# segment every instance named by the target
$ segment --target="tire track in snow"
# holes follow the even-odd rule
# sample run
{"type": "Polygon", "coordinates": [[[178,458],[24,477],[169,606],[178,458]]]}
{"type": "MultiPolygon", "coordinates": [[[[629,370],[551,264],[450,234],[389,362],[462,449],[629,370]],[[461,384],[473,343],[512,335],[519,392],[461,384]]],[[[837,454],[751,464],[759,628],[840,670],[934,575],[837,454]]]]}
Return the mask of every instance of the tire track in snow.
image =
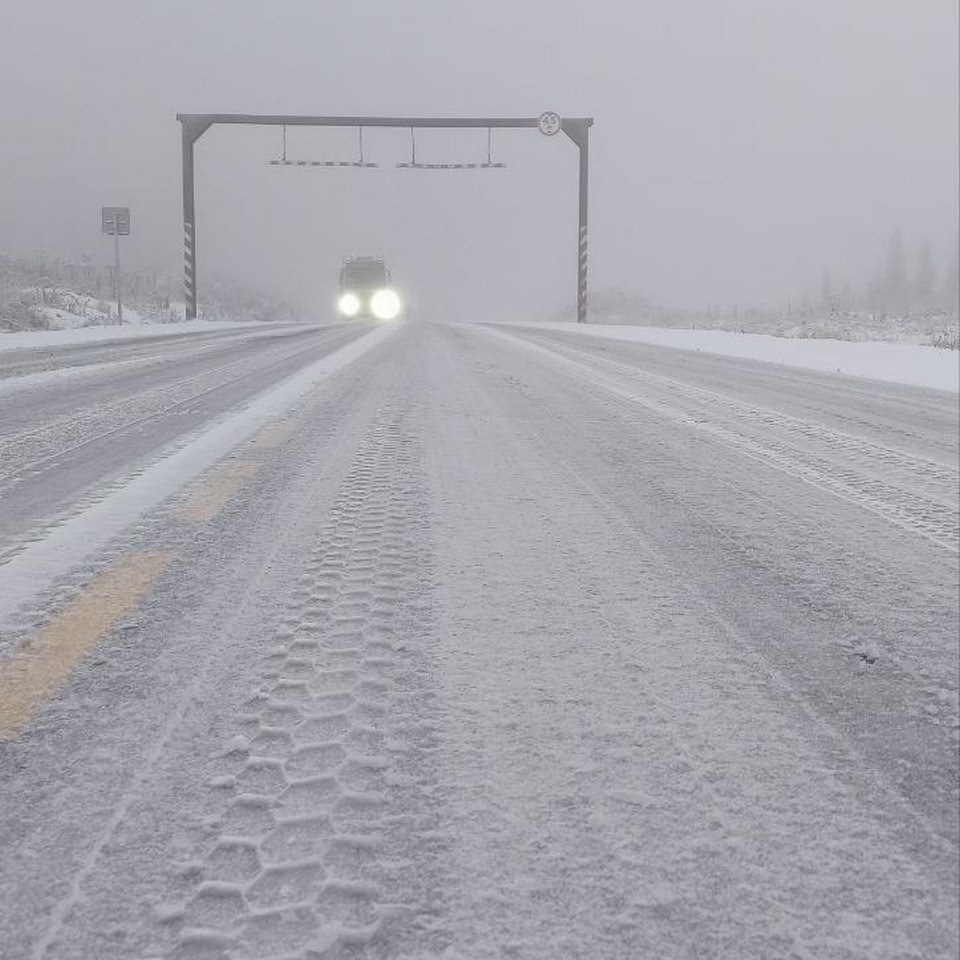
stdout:
{"type": "Polygon", "coordinates": [[[180,960],[208,958],[303,957],[342,947],[354,955],[382,936],[403,937],[395,928],[417,905],[408,898],[416,886],[406,875],[401,850],[411,841],[403,796],[408,796],[421,821],[430,804],[416,798],[416,777],[405,770],[435,738],[422,690],[404,689],[421,683],[412,664],[417,654],[405,638],[420,615],[411,605],[426,566],[416,534],[422,497],[414,456],[415,441],[383,415],[364,441],[295,591],[293,604],[264,661],[261,680],[236,720],[236,735],[224,752],[224,774],[211,782],[211,789],[225,794],[216,839],[205,854],[181,867],[196,879],[194,892],[184,905],[163,910],[166,922],[180,925],[173,956],[180,960]]]}
{"type": "Polygon", "coordinates": [[[245,356],[130,397],[88,407],[60,416],[38,428],[11,433],[4,437],[0,450],[7,471],[0,476],[0,488],[21,482],[76,451],[153,420],[170,415],[175,411],[217,391],[245,380],[252,372],[263,373],[281,366],[290,359],[286,355],[265,366],[257,366],[263,360],[255,356],[245,356]],[[240,373],[225,373],[238,367],[242,368],[240,373]]]}
{"type": "MultiPolygon", "coordinates": [[[[597,421],[581,422],[584,395],[510,353],[476,350],[472,362],[450,372],[439,350],[428,361],[438,380],[457,384],[437,405],[435,441],[449,533],[440,552],[441,596],[457,596],[438,635],[451,677],[450,738],[462,839],[450,882],[461,882],[457,956],[627,957],[666,956],[843,956],[843,943],[855,943],[872,956],[915,956],[936,923],[916,932],[920,914],[893,888],[924,887],[940,918],[950,916],[939,877],[953,878],[954,851],[852,747],[849,732],[822,719],[799,687],[765,660],[630,515],[629,482],[612,484],[608,466],[584,440],[597,421]],[[902,841],[915,833],[921,854],[902,841]]],[[[469,332],[450,337],[470,349],[469,332]]],[[[612,447],[627,432],[605,434],[612,447]]]]}
{"type": "MultiPolygon", "coordinates": [[[[869,681],[876,700],[870,711],[888,714],[881,692],[907,716],[894,744],[884,738],[883,727],[863,713],[862,690],[835,690],[831,695],[846,730],[859,728],[858,739],[886,764],[897,753],[904,770],[912,753],[922,753],[945,735],[955,747],[960,731],[957,714],[956,633],[956,563],[956,557],[940,554],[927,539],[907,542],[899,525],[865,523],[863,515],[818,496],[818,484],[796,485],[790,493],[772,477],[752,481],[732,459],[742,452],[729,446],[726,458],[692,446],[678,430],[679,442],[665,449],[657,441],[657,419],[638,423],[635,401],[606,391],[597,399],[630,429],[619,444],[604,444],[604,431],[598,432],[595,454],[614,449],[624,461],[642,456],[651,470],[646,472],[646,495],[662,505],[675,504],[677,475],[709,466],[710,497],[680,497],[683,507],[663,517],[673,532],[684,531],[690,556],[712,556],[720,540],[725,559],[710,578],[699,561],[687,565],[687,576],[702,581],[715,602],[736,621],[737,615],[727,606],[739,600],[747,633],[758,626],[764,593],[779,597],[769,621],[775,630],[784,606],[796,605],[805,622],[819,622],[826,643],[816,657],[802,663],[796,659],[787,669],[803,676],[816,667],[816,681],[808,685],[807,694],[821,699],[836,679],[851,673],[864,678],[875,669],[869,681]],[[741,584],[727,568],[731,561],[761,594],[740,597],[741,584]]],[[[918,808],[933,810],[941,800],[954,803],[955,790],[948,766],[937,772],[931,766],[923,777],[896,778],[918,808]]],[[[594,380],[582,378],[581,384],[589,390],[594,380]]],[[[956,838],[955,820],[949,834],[956,838]]]]}
{"type": "Polygon", "coordinates": [[[519,344],[555,367],[573,374],[628,404],[638,404],[672,421],[704,433],[745,456],[782,471],[871,512],[909,532],[922,536],[951,553],[960,553],[960,507],[956,502],[957,471],[950,467],[808,421],[740,401],[611,360],[586,355],[581,351],[552,344],[548,347],[498,330],[485,329],[486,333],[519,344]],[[936,495],[913,493],[877,477],[893,467],[909,480],[935,484],[936,495]],[[833,454],[853,459],[853,467],[845,467],[798,447],[797,440],[810,441],[833,454]],[[668,403],[651,396],[650,385],[662,387],[668,392],[668,403]],[[719,422],[714,414],[720,408],[733,417],[733,425],[719,422]],[[742,428],[746,424],[762,431],[759,439],[748,435],[742,428]],[[770,428],[784,431],[789,442],[780,442],[770,428]],[[633,384],[625,385],[614,376],[629,377],[633,384]],[[642,379],[643,394],[634,384],[642,379]],[[678,401],[687,406],[673,406],[678,401]]]}
{"type": "Polygon", "coordinates": [[[7,590],[0,598],[0,627],[43,590],[44,585],[76,566],[88,556],[169,496],[179,491],[188,480],[210,466],[278,415],[287,412],[292,405],[326,379],[339,371],[395,333],[398,326],[381,326],[307,365],[251,399],[224,417],[214,419],[212,424],[193,434],[117,488],[52,529],[46,536],[29,544],[3,566],[7,590]]]}

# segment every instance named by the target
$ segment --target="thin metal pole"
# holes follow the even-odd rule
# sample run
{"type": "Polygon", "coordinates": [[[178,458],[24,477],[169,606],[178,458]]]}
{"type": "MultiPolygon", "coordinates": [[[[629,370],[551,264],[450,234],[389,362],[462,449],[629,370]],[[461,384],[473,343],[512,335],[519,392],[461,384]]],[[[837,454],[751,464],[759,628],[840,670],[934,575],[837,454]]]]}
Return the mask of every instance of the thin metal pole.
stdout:
{"type": "Polygon", "coordinates": [[[115,294],[117,305],[117,321],[119,325],[123,325],[123,312],[121,288],[120,258],[119,235],[119,217],[114,217],[114,251],[115,255],[114,268],[114,278],[115,294]]]}
{"type": "Polygon", "coordinates": [[[184,230],[184,275],[185,317],[188,321],[197,318],[197,285],[194,180],[194,135],[188,124],[184,123],[182,127],[183,210],[184,230]]]}

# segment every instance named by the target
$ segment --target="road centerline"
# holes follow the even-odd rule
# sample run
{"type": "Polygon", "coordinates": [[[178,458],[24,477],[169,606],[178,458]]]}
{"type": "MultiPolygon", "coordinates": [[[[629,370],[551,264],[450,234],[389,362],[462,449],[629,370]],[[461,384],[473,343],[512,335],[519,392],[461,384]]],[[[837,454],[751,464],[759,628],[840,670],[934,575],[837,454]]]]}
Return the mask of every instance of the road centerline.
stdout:
{"type": "Polygon", "coordinates": [[[100,574],[51,621],[25,640],[0,667],[0,740],[9,740],[18,736],[38,707],[50,699],[61,687],[75,668],[86,658],[100,640],[127,614],[133,609],[170,564],[173,555],[168,552],[139,552],[126,555],[100,574]]]}
{"type": "Polygon", "coordinates": [[[258,471],[261,465],[257,461],[247,460],[238,460],[219,465],[191,491],[183,502],[175,509],[174,514],[181,519],[191,521],[207,521],[213,518],[237,492],[245,480],[258,471]]]}

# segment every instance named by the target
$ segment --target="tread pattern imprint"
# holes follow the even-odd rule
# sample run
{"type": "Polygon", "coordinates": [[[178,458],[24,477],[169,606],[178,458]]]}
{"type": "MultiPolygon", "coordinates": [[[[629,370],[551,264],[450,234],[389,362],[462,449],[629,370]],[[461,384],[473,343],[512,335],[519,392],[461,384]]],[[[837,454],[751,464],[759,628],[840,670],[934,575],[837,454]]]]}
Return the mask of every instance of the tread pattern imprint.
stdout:
{"type": "Polygon", "coordinates": [[[264,658],[258,687],[251,692],[220,759],[222,772],[208,787],[224,796],[210,839],[194,860],[176,866],[191,879],[189,898],[162,911],[161,923],[174,926],[170,956],[180,960],[250,960],[393,956],[413,939],[436,948],[444,933],[433,926],[439,912],[428,856],[435,836],[434,805],[424,786],[434,775],[427,769],[438,726],[430,720],[434,699],[423,654],[430,619],[424,591],[429,590],[425,498],[417,440],[398,405],[384,407],[363,441],[293,594],[292,605],[264,658]]]}

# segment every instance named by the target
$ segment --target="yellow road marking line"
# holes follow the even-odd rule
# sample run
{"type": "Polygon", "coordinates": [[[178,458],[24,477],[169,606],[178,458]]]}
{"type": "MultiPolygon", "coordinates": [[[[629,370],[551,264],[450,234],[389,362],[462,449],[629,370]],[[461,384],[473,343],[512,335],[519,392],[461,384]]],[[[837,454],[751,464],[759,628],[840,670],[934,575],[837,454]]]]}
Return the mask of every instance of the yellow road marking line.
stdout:
{"type": "Polygon", "coordinates": [[[170,563],[173,554],[162,552],[140,552],[125,556],[97,577],[48,624],[27,638],[0,666],[0,740],[12,739],[20,733],[37,707],[51,698],[106,633],[138,603],[170,563]]]}
{"type": "Polygon", "coordinates": [[[204,521],[212,519],[235,494],[245,479],[257,471],[261,465],[254,461],[239,460],[227,463],[211,471],[200,485],[193,490],[187,498],[174,512],[179,518],[194,521],[204,521]]]}
{"type": "Polygon", "coordinates": [[[291,420],[278,420],[267,425],[253,438],[252,445],[257,449],[272,449],[277,447],[288,440],[296,428],[296,423],[291,420]]]}

